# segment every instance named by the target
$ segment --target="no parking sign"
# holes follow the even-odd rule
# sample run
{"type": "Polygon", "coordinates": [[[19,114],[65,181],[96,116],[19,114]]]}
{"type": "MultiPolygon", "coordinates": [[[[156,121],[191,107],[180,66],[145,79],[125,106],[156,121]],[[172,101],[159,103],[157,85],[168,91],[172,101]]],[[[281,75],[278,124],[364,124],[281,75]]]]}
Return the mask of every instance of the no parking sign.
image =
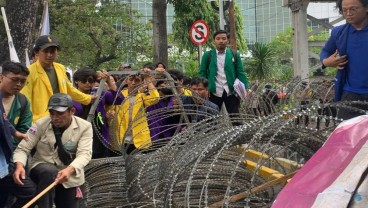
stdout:
{"type": "Polygon", "coordinates": [[[209,34],[210,33],[208,24],[203,20],[196,20],[192,25],[190,29],[190,37],[193,44],[198,45],[202,45],[208,40],[209,34]]]}

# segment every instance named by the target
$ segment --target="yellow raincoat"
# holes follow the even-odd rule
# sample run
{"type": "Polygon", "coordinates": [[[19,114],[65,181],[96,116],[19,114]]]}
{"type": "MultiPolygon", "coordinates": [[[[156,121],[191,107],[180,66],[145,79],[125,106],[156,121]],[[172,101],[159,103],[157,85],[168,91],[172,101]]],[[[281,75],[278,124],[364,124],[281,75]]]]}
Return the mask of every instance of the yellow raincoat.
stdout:
{"type": "Polygon", "coordinates": [[[124,102],[120,106],[116,106],[115,110],[117,114],[116,122],[112,124],[115,131],[115,136],[110,137],[117,140],[119,146],[121,146],[124,141],[127,131],[129,127],[129,121],[131,121],[131,125],[133,141],[134,146],[139,149],[144,149],[152,146],[151,138],[146,115],[146,108],[151,105],[155,104],[159,101],[160,97],[158,92],[156,89],[149,91],[149,94],[139,93],[134,96],[134,103],[131,112],[129,110],[130,102],[128,95],[128,91],[129,90],[125,89],[121,91],[125,98],[124,102]],[[129,115],[132,114],[131,120],[129,120],[129,115]]]}
{"type": "MultiPolygon", "coordinates": [[[[49,79],[45,71],[41,65],[39,60],[28,67],[30,73],[27,79],[26,85],[24,87],[21,91],[30,101],[31,105],[31,111],[33,114],[33,122],[49,114],[47,107],[49,99],[53,94],[52,87],[50,83],[49,79]]],[[[89,104],[91,101],[91,95],[88,95],[81,92],[74,87],[67,77],[65,68],[63,65],[54,62],[53,65],[57,76],[59,88],[59,92],[62,93],[69,94],[72,98],[72,99],[85,105],[89,104]]]]}

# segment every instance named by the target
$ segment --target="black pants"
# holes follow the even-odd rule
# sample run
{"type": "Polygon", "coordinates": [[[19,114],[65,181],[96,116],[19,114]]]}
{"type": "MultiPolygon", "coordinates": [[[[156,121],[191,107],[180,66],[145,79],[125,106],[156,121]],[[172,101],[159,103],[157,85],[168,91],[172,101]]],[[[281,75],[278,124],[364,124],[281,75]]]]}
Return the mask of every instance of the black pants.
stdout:
{"type": "MultiPolygon", "coordinates": [[[[227,91],[223,91],[222,97],[218,97],[215,95],[211,93],[209,99],[212,102],[217,105],[220,110],[224,102],[227,111],[229,114],[231,118],[237,117],[240,111],[239,112],[240,103],[240,99],[233,94],[232,94],[228,96],[226,92],[227,91]]],[[[233,125],[241,125],[241,123],[237,122],[232,122],[233,125]]]]}
{"type": "Polygon", "coordinates": [[[7,176],[1,179],[0,180],[0,208],[2,208],[6,205],[8,197],[10,194],[16,197],[17,201],[11,207],[15,208],[21,207],[30,201],[36,194],[36,186],[32,180],[27,176],[26,179],[22,180],[22,181],[24,185],[22,186],[16,185],[12,177],[12,173],[7,176]]]}
{"type": "MultiPolygon", "coordinates": [[[[365,113],[363,112],[355,111],[357,110],[341,107],[340,107],[338,111],[338,118],[341,118],[345,120],[356,117],[361,115],[365,115],[365,113]]],[[[342,96],[341,102],[342,101],[368,101],[368,95],[364,95],[353,93],[348,92],[344,92],[342,96]]],[[[349,106],[359,109],[368,111],[368,105],[352,104],[349,106]]]]}
{"type": "MultiPolygon", "coordinates": [[[[63,184],[58,184],[51,190],[41,197],[36,203],[39,208],[52,208],[54,202],[57,208],[78,208],[78,200],[76,197],[76,187],[70,188],[64,188],[63,184]]],[[[53,183],[57,175],[58,171],[55,165],[48,163],[44,163],[38,165],[31,170],[30,175],[31,179],[37,184],[37,193],[39,193],[49,186],[52,182],[53,183]]]]}

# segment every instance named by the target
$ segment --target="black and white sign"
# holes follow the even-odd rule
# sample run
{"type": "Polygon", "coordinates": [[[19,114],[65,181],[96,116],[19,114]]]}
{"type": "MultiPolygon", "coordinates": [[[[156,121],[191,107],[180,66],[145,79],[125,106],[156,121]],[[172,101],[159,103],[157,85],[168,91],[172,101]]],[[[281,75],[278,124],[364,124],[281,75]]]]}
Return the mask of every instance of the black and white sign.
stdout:
{"type": "Polygon", "coordinates": [[[196,45],[203,45],[208,39],[210,31],[209,28],[208,24],[203,20],[196,20],[192,25],[190,31],[190,36],[192,43],[194,43],[196,45]]]}

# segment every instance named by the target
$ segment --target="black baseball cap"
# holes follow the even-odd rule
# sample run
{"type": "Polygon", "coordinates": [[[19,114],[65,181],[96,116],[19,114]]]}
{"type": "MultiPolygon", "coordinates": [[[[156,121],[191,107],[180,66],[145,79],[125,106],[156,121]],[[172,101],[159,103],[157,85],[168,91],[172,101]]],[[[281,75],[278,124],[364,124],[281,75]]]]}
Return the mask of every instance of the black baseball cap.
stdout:
{"type": "Polygon", "coordinates": [[[73,107],[73,105],[72,98],[67,94],[59,93],[55,93],[49,100],[48,105],[48,109],[50,110],[54,110],[60,112],[64,112],[68,109],[72,107],[73,107]]]}
{"type": "Polygon", "coordinates": [[[59,43],[56,38],[53,37],[49,35],[42,35],[44,36],[40,36],[36,41],[34,48],[36,51],[40,49],[45,49],[52,46],[56,47],[60,50],[61,47],[60,47],[59,43]]]}

